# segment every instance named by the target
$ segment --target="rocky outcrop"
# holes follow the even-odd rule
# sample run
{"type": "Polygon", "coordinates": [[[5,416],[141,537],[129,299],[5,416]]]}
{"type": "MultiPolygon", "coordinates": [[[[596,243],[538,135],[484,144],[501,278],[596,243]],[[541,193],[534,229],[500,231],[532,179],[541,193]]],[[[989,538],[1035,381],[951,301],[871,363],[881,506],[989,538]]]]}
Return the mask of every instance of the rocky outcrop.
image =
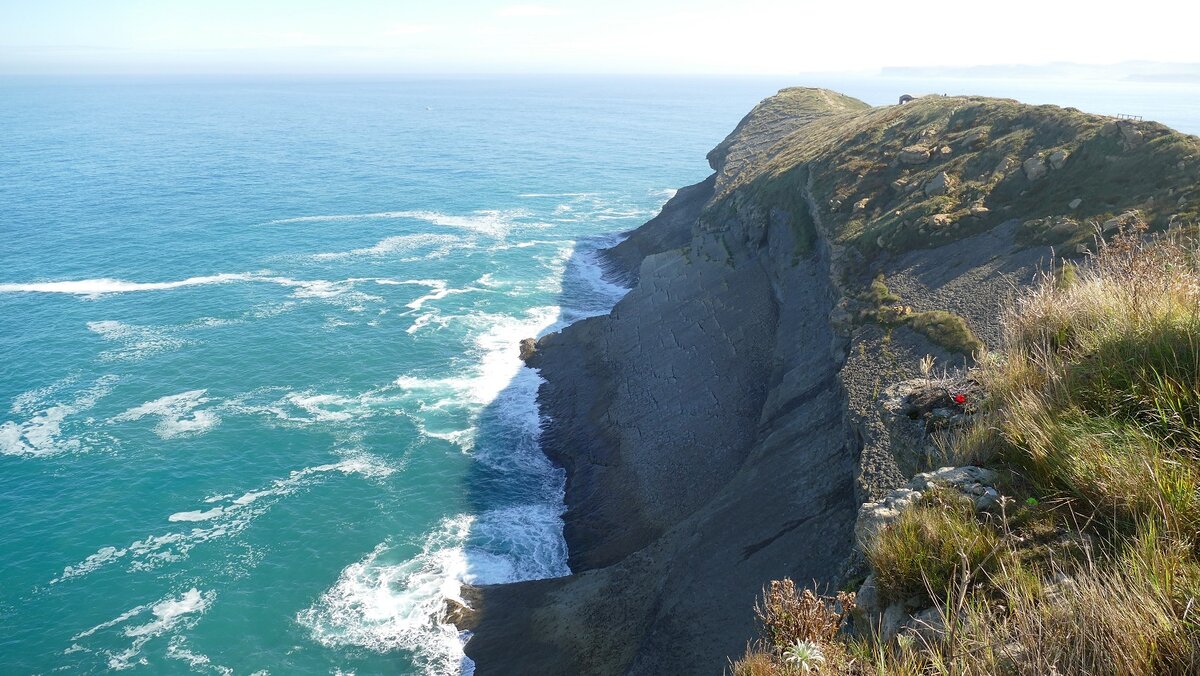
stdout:
{"type": "MultiPolygon", "coordinates": [[[[524,355],[542,374],[543,449],[567,473],[564,525],[572,574],[563,578],[471,589],[463,595],[473,611],[455,610],[474,631],[466,648],[480,675],[520,673],[627,674],[718,673],[754,634],[751,606],[766,582],[783,577],[837,585],[856,573],[855,540],[868,539],[932,485],[960,490],[985,508],[995,490],[977,467],[932,470],[929,434],[961,422],[981,394],[960,378],[918,374],[922,360],[955,370],[968,358],[908,322],[887,322],[880,312],[858,312],[875,279],[900,295],[912,316],[952,316],[986,344],[996,344],[1000,307],[1013,289],[1030,283],[1052,254],[1049,246],[1026,237],[1026,224],[1059,217],[1068,197],[1090,190],[1080,168],[1105,148],[1104,121],[1079,114],[1071,126],[1056,117],[1043,147],[1032,144],[1040,109],[989,99],[934,97],[876,109],[833,92],[797,88],[785,90],[756,107],[708,157],[715,174],[671,198],[660,214],[605,254],[610,271],[634,287],[607,315],[585,319],[540,340],[524,355]],[[1013,157],[1037,158],[1043,174],[1031,185],[1013,157]],[[1043,157],[1059,147],[1070,154],[1052,174],[1043,157]],[[944,226],[931,230],[931,215],[946,217],[944,226]],[[970,203],[956,203],[971,185],[970,203]]],[[[895,625],[919,629],[918,607],[890,611],[895,625]]],[[[1171,156],[1193,172],[1194,160],[1171,156]]],[[[1135,205],[1115,200],[1120,214],[1135,205]]],[[[1101,160],[1109,169],[1126,160],[1101,160]]],[[[1147,125],[1143,136],[1163,133],[1147,125]]]]}
{"type": "Polygon", "coordinates": [[[897,157],[898,161],[907,165],[916,165],[925,163],[931,158],[931,150],[927,147],[919,145],[914,145],[903,148],[897,157]]]}

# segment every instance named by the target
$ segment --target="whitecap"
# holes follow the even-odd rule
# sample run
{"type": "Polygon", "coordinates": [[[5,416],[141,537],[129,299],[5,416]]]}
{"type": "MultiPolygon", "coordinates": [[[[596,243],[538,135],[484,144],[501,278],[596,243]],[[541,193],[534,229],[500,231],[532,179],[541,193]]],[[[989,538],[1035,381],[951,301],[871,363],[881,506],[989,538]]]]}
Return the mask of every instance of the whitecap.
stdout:
{"type": "Polygon", "coordinates": [[[168,517],[168,521],[173,522],[177,522],[184,521],[189,522],[204,521],[218,517],[224,514],[225,509],[221,507],[217,507],[203,511],[193,511],[179,512],[172,514],[168,517]]]}
{"type": "MultiPolygon", "coordinates": [[[[52,404],[34,412],[26,421],[6,421],[0,425],[0,454],[30,457],[42,457],[83,450],[86,444],[79,438],[63,438],[63,425],[71,416],[90,410],[101,399],[110,393],[118,380],[116,375],[105,375],[96,380],[93,384],[81,391],[69,402],[52,404]]],[[[31,408],[38,405],[35,399],[48,397],[62,389],[63,385],[48,390],[43,394],[25,393],[31,395],[20,402],[20,407],[14,405],[14,412],[29,413],[31,408]]]]}
{"type": "Polygon", "coordinates": [[[73,642],[83,641],[98,633],[123,626],[120,635],[133,640],[124,650],[115,653],[107,650],[92,650],[75,642],[68,650],[74,652],[99,652],[108,658],[107,667],[113,670],[124,670],[132,667],[149,665],[149,659],[142,654],[144,647],[153,639],[169,634],[179,635],[178,630],[193,628],[216,599],[216,591],[202,591],[193,587],[177,595],[168,595],[155,602],[137,606],[110,620],[78,633],[71,638],[73,642]],[[141,624],[133,624],[133,620],[142,617],[149,614],[141,624]]]}
{"type": "Polygon", "coordinates": [[[368,247],[359,248],[346,251],[314,254],[309,257],[318,261],[339,260],[356,257],[382,257],[397,254],[410,254],[422,249],[433,249],[419,258],[424,259],[441,257],[447,255],[455,245],[461,243],[460,238],[448,235],[428,234],[391,235],[368,247]]]}
{"type": "Polygon", "coordinates": [[[269,221],[264,225],[273,225],[315,222],[343,222],[367,220],[400,219],[420,220],[440,226],[457,228],[498,238],[507,235],[510,230],[519,225],[527,227],[547,227],[548,223],[522,222],[518,220],[528,217],[528,212],[521,210],[479,210],[467,215],[456,215],[426,210],[403,210],[354,214],[312,215],[269,221]]]}
{"type": "Polygon", "coordinates": [[[164,439],[201,434],[213,428],[220,422],[220,418],[211,410],[197,409],[211,400],[205,394],[208,390],[200,389],[162,397],[130,409],[112,418],[111,422],[137,421],[146,416],[157,416],[159,420],[154,429],[155,434],[164,439]]]}
{"type": "Polygon", "coordinates": [[[151,535],[120,548],[105,546],[76,565],[67,566],[57,578],[50,581],[54,584],[87,575],[103,567],[128,558],[131,571],[151,570],[186,558],[194,547],[216,539],[232,537],[242,532],[281,499],[308,487],[321,478],[333,473],[378,478],[389,476],[396,469],[385,462],[361,450],[350,450],[340,461],[293,471],[285,478],[275,480],[265,487],[246,492],[235,498],[206,499],[205,504],[218,504],[204,511],[176,512],[168,518],[169,522],[199,522],[203,524],[190,530],[151,535]]]}
{"type": "Polygon", "coordinates": [[[252,279],[252,275],[237,273],[224,273],[213,275],[192,277],[182,280],[162,282],[133,282],[108,278],[22,283],[8,283],[0,284],[0,293],[34,292],[41,293],[60,293],[89,296],[96,296],[115,293],[167,290],[185,287],[245,281],[252,279]]]}
{"type": "Polygon", "coordinates": [[[292,296],[299,298],[335,298],[348,295],[354,300],[382,300],[354,290],[357,282],[374,281],[374,278],[354,278],[339,280],[300,280],[263,273],[224,273],[168,282],[135,282],[108,278],[28,283],[22,284],[0,284],[0,293],[32,292],[45,293],[59,293],[93,297],[122,293],[169,290],[187,287],[244,282],[275,284],[295,289],[292,296]]]}
{"type": "Polygon", "coordinates": [[[456,673],[462,661],[462,651],[457,630],[445,622],[445,598],[459,598],[460,581],[467,569],[462,547],[472,522],[471,517],[465,515],[445,520],[425,537],[418,555],[408,560],[397,560],[390,544],[382,543],[362,559],[344,568],[331,588],[322,594],[313,605],[297,614],[297,622],[308,628],[315,640],[329,647],[355,646],[381,652],[404,650],[412,652],[418,667],[426,674],[456,673]]]}

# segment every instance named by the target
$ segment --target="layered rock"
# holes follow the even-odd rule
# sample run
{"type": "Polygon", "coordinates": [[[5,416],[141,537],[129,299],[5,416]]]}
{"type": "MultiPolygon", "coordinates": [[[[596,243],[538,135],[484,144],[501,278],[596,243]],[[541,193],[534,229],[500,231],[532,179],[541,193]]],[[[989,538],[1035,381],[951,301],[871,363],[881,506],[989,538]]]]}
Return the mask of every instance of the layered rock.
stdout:
{"type": "MultiPolygon", "coordinates": [[[[565,529],[573,575],[563,578],[466,590],[474,613],[458,613],[474,634],[466,648],[481,675],[514,673],[643,674],[720,672],[754,634],[751,606],[766,581],[783,577],[834,585],[854,568],[854,528],[861,503],[883,497],[923,468],[920,453],[898,459],[895,448],[920,447],[940,398],[911,425],[898,425],[884,390],[899,380],[915,378],[923,356],[949,368],[964,364],[964,351],[942,333],[960,324],[988,344],[996,344],[999,309],[1012,289],[1030,283],[1052,252],[1040,222],[1059,217],[1070,196],[1098,193],[1082,173],[1088,166],[1119,167],[1150,146],[1100,118],[993,99],[935,97],[878,109],[825,90],[788,89],[762,103],[709,155],[713,176],[678,193],[657,216],[607,253],[609,264],[635,288],[607,315],[583,320],[522,350],[546,380],[538,399],[547,420],[542,447],[567,473],[565,529]],[[910,317],[954,318],[925,324],[889,321],[887,313],[856,311],[876,278],[901,295],[910,317]],[[1030,178],[1013,157],[1038,158],[1061,149],[1042,174],[1030,178]]],[[[1166,223],[1168,204],[1139,194],[1083,202],[1084,216],[1144,209],[1148,220],[1166,223]]],[[[1163,160],[1190,177],[1200,164],[1193,138],[1163,160]]],[[[1145,125],[1132,130],[1164,147],[1165,128],[1145,125]]]]}

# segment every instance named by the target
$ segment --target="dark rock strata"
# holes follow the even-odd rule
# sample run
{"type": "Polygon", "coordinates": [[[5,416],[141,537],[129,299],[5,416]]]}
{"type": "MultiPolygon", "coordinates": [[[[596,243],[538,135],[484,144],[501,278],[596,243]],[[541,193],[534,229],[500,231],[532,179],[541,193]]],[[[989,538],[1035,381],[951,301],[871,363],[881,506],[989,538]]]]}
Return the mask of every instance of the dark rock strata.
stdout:
{"type": "MultiPolygon", "coordinates": [[[[480,674],[719,674],[754,635],[752,606],[764,583],[778,577],[835,585],[851,560],[853,530],[858,504],[902,483],[920,461],[897,464],[892,451],[901,445],[881,413],[879,394],[889,383],[915,376],[920,357],[933,354],[939,366],[961,365],[966,357],[903,325],[883,326],[862,311],[872,279],[885,280],[913,310],[952,312],[986,342],[995,343],[998,314],[1007,292],[1030,282],[1051,251],[1036,224],[1067,207],[1060,197],[1087,188],[1086,174],[1070,165],[1031,188],[1008,160],[998,164],[989,152],[1023,156],[1045,152],[1038,141],[1076,148],[1072,158],[1098,152],[1118,153],[1110,164],[1138,160],[1113,142],[1104,120],[1050,107],[1022,107],[1011,101],[950,97],[879,109],[826,90],[788,89],[762,103],[709,155],[713,177],[678,192],[661,213],[606,254],[614,272],[636,286],[608,315],[586,319],[540,340],[526,356],[545,378],[538,400],[548,420],[542,447],[567,473],[565,532],[573,574],[566,578],[466,589],[472,612],[455,612],[473,635],[465,648],[480,674]],[[908,189],[947,167],[971,179],[974,192],[930,197],[908,189]],[[918,142],[940,150],[917,169],[897,159],[901,149],[918,142]],[[959,142],[973,134],[987,122],[989,144],[959,142]],[[928,229],[952,217],[960,224],[935,232],[928,229]],[[921,215],[951,209],[941,220],[921,215]],[[1011,194],[1015,209],[998,201],[1011,194]]],[[[1147,127],[1190,154],[1196,139],[1147,127]]],[[[1112,209],[1128,208],[1114,193],[1112,209]]]]}
{"type": "MultiPolygon", "coordinates": [[[[573,575],[565,578],[474,589],[479,612],[467,650],[481,674],[552,673],[716,673],[753,633],[751,607],[765,580],[787,574],[799,579],[832,580],[851,545],[855,502],[856,449],[839,380],[834,335],[827,320],[835,299],[824,254],[793,265],[777,265],[772,259],[789,260],[796,245],[790,228],[769,233],[735,264],[704,252],[722,245],[694,232],[703,207],[712,197],[717,177],[681,190],[656,217],[608,253],[610,261],[638,285],[607,315],[584,320],[541,340],[532,362],[547,380],[538,398],[549,421],[542,446],[568,473],[566,532],[573,575]]],[[[776,135],[792,131],[796,125],[774,124],[776,135]]],[[[726,155],[737,153],[736,139],[723,145],[726,155]]]]}

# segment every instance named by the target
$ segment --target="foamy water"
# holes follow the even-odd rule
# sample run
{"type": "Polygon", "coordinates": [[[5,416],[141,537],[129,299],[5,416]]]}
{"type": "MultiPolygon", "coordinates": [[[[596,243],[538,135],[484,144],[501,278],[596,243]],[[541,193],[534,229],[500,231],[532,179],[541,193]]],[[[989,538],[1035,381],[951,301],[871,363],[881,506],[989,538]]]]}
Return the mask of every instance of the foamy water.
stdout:
{"type": "Polygon", "coordinates": [[[185,671],[199,673],[470,673],[461,637],[443,614],[463,583],[496,583],[569,575],[562,532],[563,474],[542,454],[536,394],[542,378],[518,359],[519,341],[558,329],[571,319],[606,311],[626,290],[606,279],[593,252],[652,215],[664,200],[663,183],[626,191],[559,190],[548,180],[487,197],[494,204],[423,203],[428,190],[380,191],[392,208],[359,210],[354,203],[270,204],[271,216],[186,209],[196,227],[160,223],[175,208],[160,203],[130,227],[86,226],[104,219],[58,221],[97,241],[60,259],[38,244],[36,227],[16,239],[0,287],[9,375],[0,384],[0,458],[14,508],[0,516],[0,559],[8,575],[0,599],[7,665],[19,672],[185,671]]]}

